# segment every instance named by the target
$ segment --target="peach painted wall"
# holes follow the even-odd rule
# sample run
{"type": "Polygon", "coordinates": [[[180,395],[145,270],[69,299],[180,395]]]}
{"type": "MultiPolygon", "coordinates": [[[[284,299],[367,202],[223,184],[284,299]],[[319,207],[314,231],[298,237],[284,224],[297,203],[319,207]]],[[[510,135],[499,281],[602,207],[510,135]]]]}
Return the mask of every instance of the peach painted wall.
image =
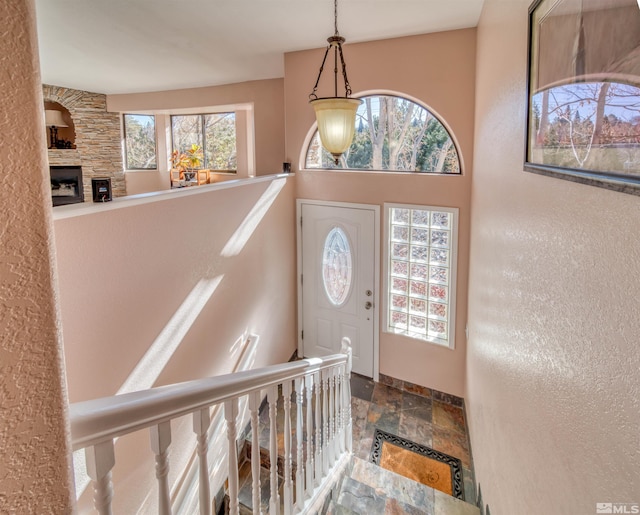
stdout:
{"type": "MultiPolygon", "coordinates": [[[[283,178],[262,177],[229,184],[195,187],[159,195],[159,200],[126,198],[103,205],[90,206],[94,213],[75,215],[77,206],[67,206],[54,212],[63,328],[69,397],[73,402],[216,375],[288,361],[296,347],[295,324],[295,235],[294,176],[283,178]],[[260,337],[254,355],[246,363],[246,337],[251,334],[260,337]]],[[[134,513],[144,506],[143,512],[154,512],[155,495],[147,498],[148,491],[155,491],[153,456],[148,445],[148,432],[139,432],[117,440],[116,452],[114,513],[134,513]]],[[[179,479],[196,445],[188,417],[173,422],[171,483],[179,479]]],[[[90,501],[90,487],[80,499],[81,513],[90,501]]],[[[212,467],[220,467],[223,454],[211,460],[212,467]]]]}
{"type": "Polygon", "coordinates": [[[2,73],[0,77],[0,126],[3,132],[0,156],[0,205],[3,209],[0,230],[0,513],[71,513],[72,504],[66,395],[63,377],[64,372],[53,266],[55,262],[52,240],[51,204],[42,93],[40,81],[34,0],[14,0],[0,3],[0,17],[4,25],[0,46],[2,73]]]}
{"type": "Polygon", "coordinates": [[[284,112],[283,79],[269,79],[227,85],[168,91],[143,93],[108,95],[107,104],[109,111],[128,112],[196,108],[204,106],[243,104],[253,104],[254,114],[255,156],[256,175],[266,175],[281,172],[284,159],[284,112]]]}
{"type": "Polygon", "coordinates": [[[161,346],[167,329],[182,336],[179,345],[148,387],[230,372],[238,356],[231,347],[242,334],[255,333],[262,339],[255,367],[285,361],[295,349],[295,327],[291,313],[295,313],[294,242],[294,177],[254,182],[249,179],[240,186],[222,189],[209,185],[174,192],[161,200],[63,218],[56,212],[55,228],[70,402],[115,394],[143,356],[155,342],[161,346]],[[244,236],[250,237],[238,255],[231,255],[228,246],[244,236]],[[185,302],[185,313],[180,320],[171,319],[185,302]],[[251,234],[252,221],[258,225],[251,234]]]}
{"type": "Polygon", "coordinates": [[[132,172],[125,172],[126,188],[128,195],[136,195],[142,193],[166,190],[170,189],[171,185],[168,171],[160,172],[162,171],[155,170],[145,171],[140,170],[132,172]]]}
{"type": "MultiPolygon", "coordinates": [[[[473,156],[474,94],[475,80],[475,28],[434,34],[348,45],[344,49],[349,79],[355,94],[365,91],[395,91],[420,100],[443,119],[451,130],[461,153],[463,176],[429,176],[395,173],[304,171],[297,174],[297,198],[363,203],[380,205],[391,202],[456,207],[460,208],[459,252],[457,286],[455,350],[380,331],[380,373],[462,396],[464,391],[465,334],[467,296],[468,243],[470,226],[469,205],[473,156]]],[[[322,59],[323,49],[285,54],[285,95],[287,138],[287,157],[296,171],[304,141],[315,120],[308,98],[322,59]]]]}
{"type": "Polygon", "coordinates": [[[640,300],[640,240],[636,235],[640,220],[640,197],[523,172],[527,47],[527,12],[531,0],[486,0],[478,29],[476,125],[469,291],[469,330],[466,396],[476,475],[492,514],[596,514],[596,502],[640,502],[640,300]]]}

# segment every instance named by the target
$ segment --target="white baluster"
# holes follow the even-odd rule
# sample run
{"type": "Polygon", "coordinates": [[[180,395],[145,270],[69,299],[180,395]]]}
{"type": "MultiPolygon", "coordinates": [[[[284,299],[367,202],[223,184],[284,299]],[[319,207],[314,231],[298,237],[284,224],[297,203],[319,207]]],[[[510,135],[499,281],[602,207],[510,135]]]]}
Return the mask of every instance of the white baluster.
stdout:
{"type": "Polygon", "coordinates": [[[238,460],[236,442],[237,431],[236,426],[236,421],[238,414],[238,408],[239,402],[237,397],[224,403],[224,413],[227,426],[228,452],[228,467],[229,511],[230,515],[238,515],[239,511],[239,502],[238,497],[239,487],[238,464],[238,460]]]}
{"type": "Polygon", "coordinates": [[[284,515],[290,515],[292,511],[293,501],[293,487],[291,470],[292,468],[291,441],[291,422],[290,418],[291,398],[291,380],[284,382],[282,387],[283,391],[284,403],[284,474],[284,515]]]}
{"type": "Polygon", "coordinates": [[[278,397],[277,386],[271,386],[268,391],[269,416],[270,422],[270,508],[269,513],[275,515],[279,514],[280,501],[278,491],[277,462],[278,455],[277,442],[277,425],[276,417],[277,401],[278,397]]]}
{"type": "Polygon", "coordinates": [[[329,441],[328,439],[329,469],[334,465],[336,457],[335,452],[335,398],[334,394],[335,390],[335,372],[334,368],[328,369],[329,391],[329,441]]]}
{"type": "Polygon", "coordinates": [[[346,404],[351,401],[346,399],[347,378],[346,380],[345,375],[346,363],[340,367],[339,373],[341,378],[340,400],[341,406],[341,425],[342,429],[341,432],[340,448],[342,453],[346,452],[346,436],[347,414],[347,409],[346,404]]]}
{"type": "Polygon", "coordinates": [[[323,468],[322,459],[322,434],[321,403],[322,391],[320,379],[320,373],[316,372],[314,375],[315,395],[316,399],[315,406],[315,425],[316,429],[315,446],[315,482],[316,486],[320,486],[323,468]]]}
{"type": "Polygon", "coordinates": [[[312,374],[305,377],[306,396],[307,400],[306,413],[307,445],[306,478],[306,487],[307,495],[310,497],[313,491],[314,463],[314,446],[313,439],[314,435],[313,424],[313,387],[314,383],[312,374]]]}
{"type": "Polygon", "coordinates": [[[335,447],[336,457],[340,456],[344,451],[343,417],[342,404],[342,392],[343,380],[342,368],[340,365],[335,368],[336,386],[335,394],[336,414],[336,430],[335,447]]]}
{"type": "Polygon", "coordinates": [[[112,515],[111,504],[113,496],[113,488],[111,478],[111,470],[115,464],[114,446],[113,440],[109,440],[85,449],[86,463],[86,469],[89,476],[93,481],[94,491],[94,507],[100,515],[112,515]]]}
{"type": "Polygon", "coordinates": [[[321,371],[322,379],[322,392],[323,396],[322,403],[322,425],[323,429],[322,446],[322,476],[327,476],[329,469],[328,451],[329,431],[328,402],[328,394],[329,384],[328,375],[329,371],[325,369],[321,371]]]}
{"type": "Polygon", "coordinates": [[[171,442],[171,430],[170,421],[166,421],[154,426],[150,427],[150,436],[151,448],[155,455],[156,468],[155,467],[158,484],[158,513],[161,515],[170,515],[171,511],[170,494],[168,480],[169,463],[168,458],[168,449],[171,442]]]}
{"type": "Polygon", "coordinates": [[[251,458],[252,480],[252,494],[253,514],[258,515],[261,513],[260,476],[260,454],[259,431],[259,418],[260,396],[260,391],[249,394],[249,407],[251,419],[251,429],[252,437],[251,458]]]}
{"type": "Polygon", "coordinates": [[[303,408],[304,386],[302,377],[295,379],[296,411],[296,441],[297,445],[296,464],[296,503],[299,510],[303,510],[305,493],[304,477],[303,436],[303,408]]]}
{"type": "Polygon", "coordinates": [[[197,453],[199,461],[199,509],[201,515],[209,515],[211,511],[210,500],[209,474],[207,458],[208,444],[207,433],[210,423],[210,418],[209,407],[193,413],[193,430],[197,437],[197,453]]]}
{"type": "Polygon", "coordinates": [[[335,429],[333,445],[334,445],[334,455],[336,460],[338,460],[340,453],[340,446],[339,442],[341,433],[341,424],[340,401],[339,393],[340,391],[340,380],[339,367],[334,367],[333,371],[335,384],[334,395],[335,421],[335,429]]]}
{"type": "Polygon", "coordinates": [[[352,351],[351,342],[348,337],[343,337],[341,344],[341,353],[347,354],[347,362],[345,367],[344,386],[344,399],[346,410],[345,433],[345,441],[347,450],[350,454],[353,450],[352,435],[351,401],[351,394],[350,383],[352,364],[352,351]]]}

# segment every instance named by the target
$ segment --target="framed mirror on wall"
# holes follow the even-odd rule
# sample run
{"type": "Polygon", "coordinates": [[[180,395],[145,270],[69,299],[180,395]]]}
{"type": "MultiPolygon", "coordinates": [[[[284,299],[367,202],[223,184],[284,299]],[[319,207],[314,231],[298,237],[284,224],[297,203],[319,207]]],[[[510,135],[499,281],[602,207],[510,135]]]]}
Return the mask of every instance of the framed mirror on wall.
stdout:
{"type": "Polygon", "coordinates": [[[536,0],[529,9],[529,51],[526,140],[524,170],[640,195],[640,10],[637,0],[536,0]]]}

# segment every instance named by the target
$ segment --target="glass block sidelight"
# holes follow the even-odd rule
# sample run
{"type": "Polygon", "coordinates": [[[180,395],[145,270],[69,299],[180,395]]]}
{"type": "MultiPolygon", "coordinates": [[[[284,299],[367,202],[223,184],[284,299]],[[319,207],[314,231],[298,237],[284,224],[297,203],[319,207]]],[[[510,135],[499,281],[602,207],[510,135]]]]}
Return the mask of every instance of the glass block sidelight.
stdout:
{"type": "Polygon", "coordinates": [[[409,269],[409,263],[405,261],[392,261],[391,266],[391,272],[393,276],[407,277],[409,269]]]}
{"type": "Polygon", "coordinates": [[[457,229],[457,208],[429,208],[425,206],[389,206],[387,213],[388,232],[387,253],[387,293],[386,302],[387,330],[393,332],[447,346],[453,347],[452,334],[455,276],[457,229]]]}
{"type": "Polygon", "coordinates": [[[352,283],[352,253],[347,236],[343,230],[339,227],[334,227],[329,232],[325,240],[323,252],[322,277],[325,291],[329,300],[334,306],[339,307],[345,303],[348,297],[352,283]]]}
{"type": "Polygon", "coordinates": [[[401,226],[394,226],[393,228],[392,241],[407,242],[409,239],[409,228],[401,226]]]}

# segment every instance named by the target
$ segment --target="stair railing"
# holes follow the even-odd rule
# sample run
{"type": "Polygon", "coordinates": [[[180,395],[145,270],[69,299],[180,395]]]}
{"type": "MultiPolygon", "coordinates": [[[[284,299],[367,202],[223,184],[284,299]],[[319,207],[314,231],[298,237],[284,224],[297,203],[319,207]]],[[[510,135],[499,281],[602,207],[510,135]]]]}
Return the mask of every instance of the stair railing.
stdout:
{"type": "Polygon", "coordinates": [[[85,449],[87,472],[94,485],[94,507],[100,515],[112,513],[113,486],[110,474],[115,464],[114,442],[117,438],[135,431],[148,429],[156,464],[158,514],[172,514],[170,487],[168,481],[171,420],[186,415],[192,414],[199,468],[198,486],[200,515],[211,514],[210,473],[207,457],[209,443],[207,433],[211,420],[211,408],[222,403],[227,427],[229,513],[239,514],[239,489],[237,445],[238,431],[236,426],[240,398],[247,395],[252,438],[251,457],[253,514],[260,515],[260,455],[258,417],[262,393],[266,391],[270,423],[270,491],[269,514],[279,514],[282,500],[284,515],[317,511],[352,452],[351,399],[350,387],[351,351],[349,338],[343,338],[341,354],[299,361],[71,404],[70,408],[71,430],[73,450],[85,449]],[[282,399],[285,417],[284,440],[284,471],[283,500],[279,496],[278,483],[277,404],[282,399]],[[296,443],[296,474],[292,475],[292,437],[296,443]],[[291,398],[295,400],[296,426],[291,428],[291,398]]]}

